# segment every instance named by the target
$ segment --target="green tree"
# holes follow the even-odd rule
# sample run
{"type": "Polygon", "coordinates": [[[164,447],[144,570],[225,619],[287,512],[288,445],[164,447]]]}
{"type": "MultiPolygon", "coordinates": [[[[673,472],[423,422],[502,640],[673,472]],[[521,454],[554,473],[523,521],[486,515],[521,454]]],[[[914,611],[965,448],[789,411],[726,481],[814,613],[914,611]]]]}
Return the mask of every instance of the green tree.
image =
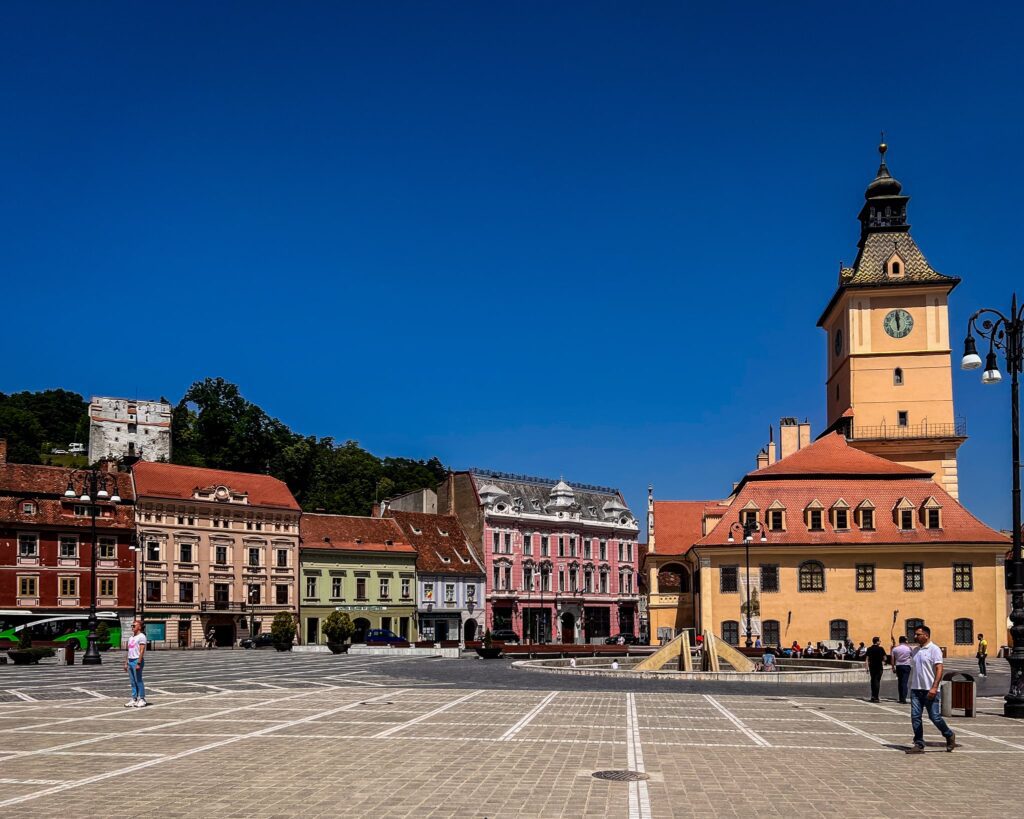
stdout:
{"type": "Polygon", "coordinates": [[[43,428],[33,413],[5,402],[0,404],[0,438],[7,439],[7,460],[14,463],[35,464],[40,463],[40,454],[45,437],[43,428]]]}
{"type": "Polygon", "coordinates": [[[325,619],[322,625],[322,632],[326,636],[329,643],[339,644],[347,642],[351,637],[354,632],[354,625],[349,615],[345,612],[333,611],[325,619]]]}

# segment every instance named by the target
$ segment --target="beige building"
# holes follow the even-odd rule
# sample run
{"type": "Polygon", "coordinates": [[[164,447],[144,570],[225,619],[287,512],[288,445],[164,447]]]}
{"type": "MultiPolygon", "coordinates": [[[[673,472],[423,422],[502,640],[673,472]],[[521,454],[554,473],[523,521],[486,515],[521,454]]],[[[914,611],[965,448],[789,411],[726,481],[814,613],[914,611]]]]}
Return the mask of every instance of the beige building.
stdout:
{"type": "Polygon", "coordinates": [[[138,545],[137,570],[140,581],[139,611],[144,617],[149,638],[182,647],[200,644],[205,634],[213,628],[218,645],[232,645],[238,640],[269,629],[272,618],[279,610],[297,614],[297,578],[300,508],[284,482],[266,475],[241,473],[159,463],[139,462],[132,468],[137,500],[136,519],[138,545]]]}

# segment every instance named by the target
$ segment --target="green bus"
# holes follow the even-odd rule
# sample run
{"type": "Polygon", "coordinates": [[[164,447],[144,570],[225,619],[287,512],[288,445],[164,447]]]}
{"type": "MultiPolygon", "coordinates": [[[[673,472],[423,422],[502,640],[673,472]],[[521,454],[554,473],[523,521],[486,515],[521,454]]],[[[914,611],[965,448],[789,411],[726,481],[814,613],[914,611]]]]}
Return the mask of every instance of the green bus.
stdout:
{"type": "MultiPolygon", "coordinates": [[[[23,610],[0,610],[0,642],[19,643],[25,633],[33,641],[62,643],[67,642],[71,643],[80,650],[84,651],[88,643],[88,618],[80,613],[70,614],[51,614],[27,612],[23,610]]],[[[115,612],[97,612],[98,623],[107,625],[109,637],[107,645],[118,649],[121,644],[121,623],[115,612]]]]}

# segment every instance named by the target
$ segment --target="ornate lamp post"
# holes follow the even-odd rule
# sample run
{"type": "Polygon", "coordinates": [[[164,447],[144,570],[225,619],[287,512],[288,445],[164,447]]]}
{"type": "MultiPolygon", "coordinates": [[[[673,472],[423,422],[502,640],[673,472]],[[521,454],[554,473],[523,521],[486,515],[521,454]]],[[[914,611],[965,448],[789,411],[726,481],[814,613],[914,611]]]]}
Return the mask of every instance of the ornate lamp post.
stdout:
{"type": "Polygon", "coordinates": [[[1022,557],[1021,530],[1021,497],[1019,419],[1019,376],[1024,362],[1024,306],[1019,310],[1015,293],[1008,316],[992,308],[981,308],[969,318],[962,362],[963,370],[981,369],[982,361],[977,351],[973,330],[990,344],[985,361],[982,382],[986,384],[998,384],[1002,381],[996,349],[1002,352],[1011,376],[1012,499],[1012,560],[1006,565],[1005,585],[1011,596],[1012,610],[1010,614],[1012,649],[1009,659],[1010,669],[1010,687],[1004,703],[1004,716],[1012,718],[1024,718],[1024,561],[1022,557]]]}
{"type": "Polygon", "coordinates": [[[760,543],[767,542],[766,531],[762,524],[755,520],[749,520],[734,523],[730,529],[728,536],[728,543],[735,543],[734,532],[742,532],[745,550],[746,576],[746,630],[745,647],[749,648],[753,647],[752,632],[752,603],[750,583],[750,545],[756,532],[760,534],[760,543]]]}
{"type": "Polygon", "coordinates": [[[89,631],[87,648],[82,660],[82,665],[98,665],[103,663],[98,649],[96,604],[97,582],[97,553],[98,549],[97,516],[106,503],[114,505],[122,502],[118,492],[116,475],[104,471],[98,467],[94,466],[86,469],[78,469],[72,472],[64,495],[65,498],[77,498],[79,503],[88,507],[91,519],[90,602],[88,625],[89,631]]]}
{"type": "Polygon", "coordinates": [[[140,566],[139,569],[140,578],[138,586],[136,588],[136,609],[140,620],[144,623],[145,585],[145,553],[143,549],[143,545],[139,543],[135,534],[133,532],[129,549],[134,553],[138,553],[140,566]]]}

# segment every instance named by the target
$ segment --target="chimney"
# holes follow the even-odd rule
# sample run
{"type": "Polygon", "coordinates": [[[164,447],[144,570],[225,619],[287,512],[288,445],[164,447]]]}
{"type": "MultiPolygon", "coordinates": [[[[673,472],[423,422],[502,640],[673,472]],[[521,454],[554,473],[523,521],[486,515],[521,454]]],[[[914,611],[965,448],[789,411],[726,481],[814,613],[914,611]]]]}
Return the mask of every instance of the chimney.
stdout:
{"type": "Polygon", "coordinates": [[[371,517],[376,518],[381,517],[381,505],[378,501],[373,503],[371,513],[371,517]]]}
{"type": "Polygon", "coordinates": [[[769,458],[768,453],[763,448],[758,454],[756,458],[756,467],[758,470],[767,467],[769,464],[769,458]]]}
{"type": "Polygon", "coordinates": [[[795,452],[799,449],[799,436],[797,419],[793,417],[785,417],[780,420],[780,437],[779,460],[782,460],[795,452]]]}
{"type": "Polygon", "coordinates": [[[7,463],[7,442],[5,438],[0,438],[0,463],[7,463]]]}
{"type": "Polygon", "coordinates": [[[805,421],[799,425],[799,439],[798,448],[802,449],[811,443],[811,429],[809,419],[805,418],[805,421]]]}
{"type": "Polygon", "coordinates": [[[768,466],[775,464],[777,460],[777,454],[776,445],[774,441],[773,432],[774,428],[770,425],[770,431],[768,447],[767,446],[768,462],[768,466]]]}

